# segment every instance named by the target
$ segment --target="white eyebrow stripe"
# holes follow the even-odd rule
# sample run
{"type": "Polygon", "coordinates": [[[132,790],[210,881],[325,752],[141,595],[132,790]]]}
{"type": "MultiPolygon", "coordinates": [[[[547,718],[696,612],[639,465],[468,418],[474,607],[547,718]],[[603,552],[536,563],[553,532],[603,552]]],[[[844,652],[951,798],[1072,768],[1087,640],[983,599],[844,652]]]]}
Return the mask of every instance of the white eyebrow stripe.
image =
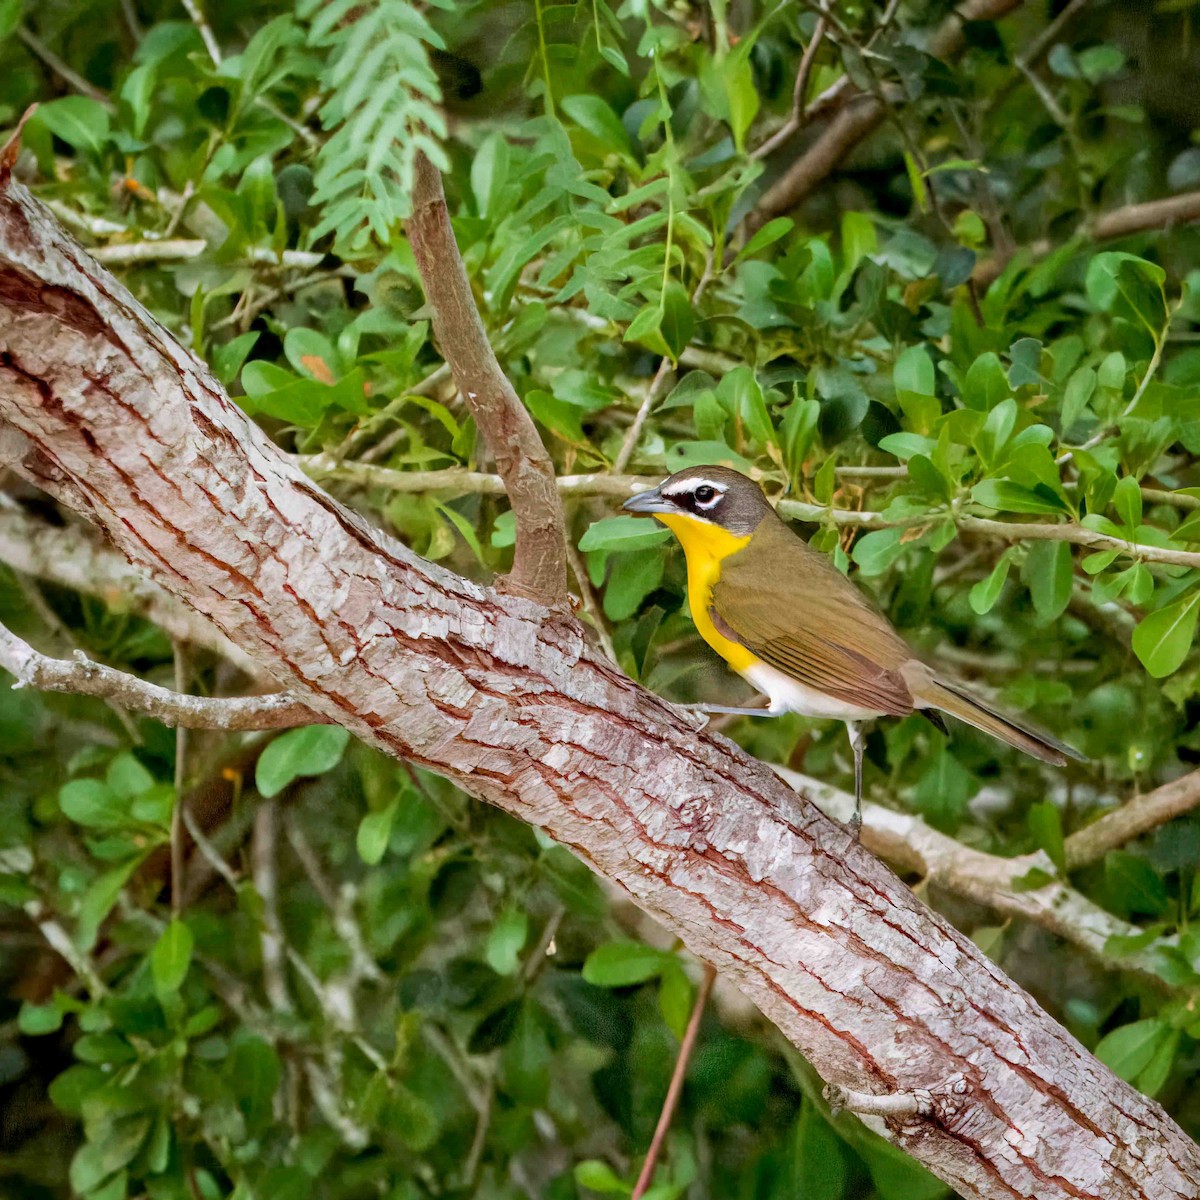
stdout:
{"type": "Polygon", "coordinates": [[[683,481],[668,489],[664,489],[661,494],[665,496],[674,496],[691,493],[701,486],[709,486],[721,494],[726,493],[728,485],[718,482],[702,478],[696,478],[683,481]]]}

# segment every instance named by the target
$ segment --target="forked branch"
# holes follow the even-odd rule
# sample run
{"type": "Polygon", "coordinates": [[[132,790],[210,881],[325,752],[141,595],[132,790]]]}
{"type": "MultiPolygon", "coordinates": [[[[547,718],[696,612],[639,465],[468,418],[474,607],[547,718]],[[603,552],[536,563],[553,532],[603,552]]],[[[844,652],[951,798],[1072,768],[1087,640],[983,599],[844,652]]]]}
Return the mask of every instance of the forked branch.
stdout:
{"type": "Polygon", "coordinates": [[[513,569],[506,588],[554,608],[567,608],[567,571],[563,515],[555,484],[555,470],[532,420],[500,366],[487,337],[453,233],[439,170],[422,154],[416,164],[413,216],[405,224],[432,313],[433,329],[444,356],[494,460],[517,521],[513,569]]]}

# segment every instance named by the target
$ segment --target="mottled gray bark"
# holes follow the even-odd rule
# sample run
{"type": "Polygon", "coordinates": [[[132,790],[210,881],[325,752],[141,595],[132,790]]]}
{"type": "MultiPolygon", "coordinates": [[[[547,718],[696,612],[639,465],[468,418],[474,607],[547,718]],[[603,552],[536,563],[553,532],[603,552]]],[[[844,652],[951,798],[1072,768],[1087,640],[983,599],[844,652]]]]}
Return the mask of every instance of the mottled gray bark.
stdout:
{"type": "Polygon", "coordinates": [[[1200,1151],[1155,1104],[1115,1078],[961,935],[921,905],[890,872],[768,769],[722,738],[697,732],[684,715],[634,684],[591,650],[573,618],[459,579],[371,529],[312,484],[224,395],[204,366],[182,348],[17,185],[0,183],[0,417],[26,435],[44,480],[46,463],[129,558],[202,614],[314,709],[390,753],[437,771],[565,843],[738,985],[827,1078],[853,1094],[919,1093],[921,1104],[881,1103],[871,1122],[968,1197],[1196,1200],[1200,1151]]]}

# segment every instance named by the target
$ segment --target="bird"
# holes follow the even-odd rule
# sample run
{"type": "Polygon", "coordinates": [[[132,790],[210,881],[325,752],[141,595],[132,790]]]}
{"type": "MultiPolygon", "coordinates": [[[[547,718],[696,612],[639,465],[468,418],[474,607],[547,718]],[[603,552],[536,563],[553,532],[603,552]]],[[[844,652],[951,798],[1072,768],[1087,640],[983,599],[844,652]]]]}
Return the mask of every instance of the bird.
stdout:
{"type": "Polygon", "coordinates": [[[869,597],[823,553],[812,548],[779,517],[756,481],[726,466],[700,466],[679,471],[654,488],[637,493],[622,504],[628,512],[655,517],[673,533],[685,553],[689,607],[698,632],[728,665],[770,700],[767,708],[696,705],[704,713],[775,716],[788,712],[845,722],[854,759],[855,808],[851,826],[856,838],[861,827],[862,778],[865,725],[881,717],[921,713],[945,734],[944,712],[1044,762],[1064,767],[1069,759],[1087,761],[1075,748],[1001,711],[960,682],[919,658],[869,597]]]}

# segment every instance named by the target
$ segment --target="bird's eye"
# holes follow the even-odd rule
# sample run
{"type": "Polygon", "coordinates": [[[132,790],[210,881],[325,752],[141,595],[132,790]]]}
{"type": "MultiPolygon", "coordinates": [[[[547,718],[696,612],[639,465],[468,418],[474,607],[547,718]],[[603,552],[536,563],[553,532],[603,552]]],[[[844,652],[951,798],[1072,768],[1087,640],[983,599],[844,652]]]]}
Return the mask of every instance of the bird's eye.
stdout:
{"type": "Polygon", "coordinates": [[[701,485],[695,489],[693,494],[696,501],[700,504],[706,506],[712,503],[715,499],[717,495],[716,489],[709,485],[701,485]]]}

